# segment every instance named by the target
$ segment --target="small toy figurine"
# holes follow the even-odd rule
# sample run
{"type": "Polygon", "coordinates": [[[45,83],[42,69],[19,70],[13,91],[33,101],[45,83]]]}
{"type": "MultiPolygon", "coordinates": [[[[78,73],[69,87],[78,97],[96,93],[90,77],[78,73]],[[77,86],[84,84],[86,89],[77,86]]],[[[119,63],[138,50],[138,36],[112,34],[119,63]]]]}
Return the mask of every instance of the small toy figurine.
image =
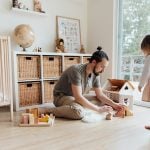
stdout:
{"type": "Polygon", "coordinates": [[[13,0],[13,7],[18,8],[18,0],[13,0]]]}
{"type": "Polygon", "coordinates": [[[64,40],[60,38],[61,39],[57,39],[56,42],[56,52],[60,53],[65,52],[64,44],[64,40]]]}
{"type": "Polygon", "coordinates": [[[85,53],[85,50],[83,45],[81,45],[80,53],[85,53]]]}
{"type": "Polygon", "coordinates": [[[18,7],[19,9],[23,9],[24,6],[23,3],[19,2],[21,3],[18,3],[18,7]]]}
{"type": "Polygon", "coordinates": [[[34,11],[41,12],[42,10],[42,6],[40,0],[34,0],[34,11]]]}
{"type": "Polygon", "coordinates": [[[42,52],[42,48],[40,47],[38,47],[38,52],[42,52]]]}

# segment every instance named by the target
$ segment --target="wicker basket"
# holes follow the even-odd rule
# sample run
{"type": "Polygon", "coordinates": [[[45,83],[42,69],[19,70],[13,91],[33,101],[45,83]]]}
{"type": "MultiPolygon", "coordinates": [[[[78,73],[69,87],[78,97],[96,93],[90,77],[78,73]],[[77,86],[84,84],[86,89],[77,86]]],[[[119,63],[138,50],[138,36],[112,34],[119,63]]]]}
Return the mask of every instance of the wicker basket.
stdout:
{"type": "Polygon", "coordinates": [[[91,57],[85,56],[83,58],[83,64],[88,63],[89,63],[89,61],[91,57]]]}
{"type": "Polygon", "coordinates": [[[29,82],[27,83],[19,83],[19,97],[20,101],[19,103],[20,107],[29,106],[36,104],[41,104],[41,86],[40,82],[29,82]]]}
{"type": "Polygon", "coordinates": [[[39,79],[40,77],[40,57],[38,56],[25,56],[19,55],[18,58],[18,76],[19,80],[35,79],[39,79]]]}
{"type": "Polygon", "coordinates": [[[49,103],[53,101],[53,90],[55,85],[57,81],[45,81],[44,84],[44,103],[49,103]]]}
{"type": "Polygon", "coordinates": [[[65,56],[64,61],[64,68],[66,69],[71,66],[76,64],[80,63],[80,57],[76,56],[71,56],[73,57],[67,56],[65,56]]]}
{"type": "Polygon", "coordinates": [[[43,56],[43,74],[44,78],[57,77],[59,77],[62,71],[61,70],[62,61],[60,56],[43,56]]]}
{"type": "Polygon", "coordinates": [[[104,93],[107,97],[116,102],[119,102],[119,93],[117,92],[105,90],[103,90],[104,93]]]}

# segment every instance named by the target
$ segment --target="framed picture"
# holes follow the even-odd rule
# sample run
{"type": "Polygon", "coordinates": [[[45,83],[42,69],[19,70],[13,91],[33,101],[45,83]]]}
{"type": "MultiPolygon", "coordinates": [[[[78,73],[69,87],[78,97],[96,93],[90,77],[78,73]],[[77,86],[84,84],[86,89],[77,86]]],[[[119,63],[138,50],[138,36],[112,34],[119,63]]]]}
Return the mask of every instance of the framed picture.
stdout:
{"type": "Polygon", "coordinates": [[[63,39],[64,41],[65,51],[71,53],[79,53],[80,51],[81,45],[81,41],[80,24],[80,20],[78,19],[69,18],[65,17],[57,16],[56,21],[57,19],[57,37],[63,39]]]}

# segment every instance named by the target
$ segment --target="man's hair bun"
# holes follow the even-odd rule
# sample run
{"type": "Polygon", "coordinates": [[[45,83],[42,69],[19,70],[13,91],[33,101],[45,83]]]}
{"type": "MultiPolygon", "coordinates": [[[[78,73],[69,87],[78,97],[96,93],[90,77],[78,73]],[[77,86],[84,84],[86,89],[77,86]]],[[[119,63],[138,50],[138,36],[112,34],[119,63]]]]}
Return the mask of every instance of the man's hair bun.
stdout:
{"type": "Polygon", "coordinates": [[[102,49],[101,45],[100,47],[99,45],[97,48],[98,51],[101,51],[102,49]]]}
{"type": "Polygon", "coordinates": [[[109,59],[106,53],[103,51],[101,46],[98,46],[96,51],[92,54],[90,61],[90,64],[94,59],[97,63],[100,62],[101,62],[104,57],[108,62],[109,59]]]}

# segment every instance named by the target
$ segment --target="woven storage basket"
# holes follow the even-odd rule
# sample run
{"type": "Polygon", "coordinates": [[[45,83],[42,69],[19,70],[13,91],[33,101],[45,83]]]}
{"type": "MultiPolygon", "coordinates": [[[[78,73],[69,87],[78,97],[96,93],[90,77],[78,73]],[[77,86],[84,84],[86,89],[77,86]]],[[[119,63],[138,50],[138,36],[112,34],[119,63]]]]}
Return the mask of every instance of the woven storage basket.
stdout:
{"type": "Polygon", "coordinates": [[[120,93],[111,91],[105,90],[103,90],[104,94],[109,98],[116,102],[119,102],[119,94],[120,93]]]}
{"type": "Polygon", "coordinates": [[[53,90],[55,85],[57,81],[44,81],[44,103],[49,103],[53,101],[53,90]]]}
{"type": "Polygon", "coordinates": [[[61,72],[62,61],[60,56],[43,56],[43,74],[44,78],[57,77],[59,77],[62,71],[61,72]]]}
{"type": "Polygon", "coordinates": [[[66,69],[71,66],[76,64],[80,63],[80,57],[76,56],[71,56],[73,57],[67,56],[65,56],[64,61],[64,68],[66,69]]]}
{"type": "Polygon", "coordinates": [[[18,76],[19,80],[35,79],[39,79],[40,77],[40,57],[38,56],[25,56],[19,55],[18,58],[18,76]]]}
{"type": "Polygon", "coordinates": [[[89,63],[89,60],[91,57],[84,56],[83,59],[83,64],[88,63],[89,63]]]}
{"type": "Polygon", "coordinates": [[[19,83],[19,97],[20,101],[19,103],[20,107],[28,106],[36,104],[41,104],[41,86],[40,82],[29,82],[27,83],[19,83]]]}

